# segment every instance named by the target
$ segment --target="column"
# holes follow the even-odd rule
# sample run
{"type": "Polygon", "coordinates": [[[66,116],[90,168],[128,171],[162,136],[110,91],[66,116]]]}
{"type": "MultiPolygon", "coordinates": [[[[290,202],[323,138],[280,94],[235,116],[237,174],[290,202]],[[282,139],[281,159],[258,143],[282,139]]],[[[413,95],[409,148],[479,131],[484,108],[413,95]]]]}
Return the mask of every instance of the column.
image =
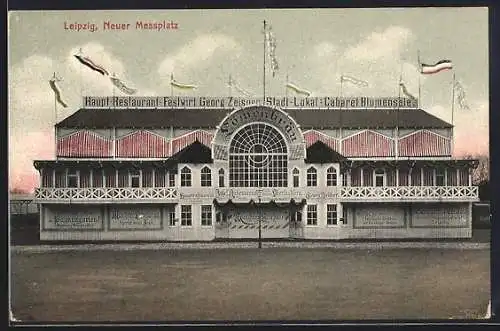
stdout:
{"type": "Polygon", "coordinates": [[[396,173],[395,172],[396,177],[395,178],[397,188],[399,185],[399,167],[396,167],[395,171],[396,173]]]}
{"type": "Polygon", "coordinates": [[[360,186],[363,187],[364,185],[364,169],[362,166],[360,169],[360,186]]]}

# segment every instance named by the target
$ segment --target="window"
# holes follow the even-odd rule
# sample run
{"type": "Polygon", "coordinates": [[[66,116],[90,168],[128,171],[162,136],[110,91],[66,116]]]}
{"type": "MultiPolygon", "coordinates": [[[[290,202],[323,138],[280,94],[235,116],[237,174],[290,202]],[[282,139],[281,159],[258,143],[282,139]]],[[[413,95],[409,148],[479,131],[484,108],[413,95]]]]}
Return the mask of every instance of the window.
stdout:
{"type": "Polygon", "coordinates": [[[181,171],[181,185],[182,187],[186,187],[191,186],[191,171],[188,167],[184,167],[181,171]]]}
{"type": "Polygon", "coordinates": [[[337,225],[337,205],[335,204],[327,204],[327,225],[337,225]]]}
{"type": "Polygon", "coordinates": [[[169,225],[171,226],[175,226],[176,223],[175,210],[171,210],[170,212],[169,210],[169,225]]]}
{"type": "Polygon", "coordinates": [[[348,220],[348,212],[346,207],[344,206],[342,214],[343,214],[342,219],[342,224],[346,224],[348,223],[347,218],[348,220]]]}
{"type": "Polygon", "coordinates": [[[192,224],[192,209],[191,205],[181,205],[181,225],[184,226],[191,226],[192,224]]]}
{"type": "Polygon", "coordinates": [[[307,225],[317,225],[317,205],[307,205],[307,225]]]}
{"type": "Polygon", "coordinates": [[[288,184],[288,155],[286,143],[282,135],[275,128],[263,123],[253,123],[244,127],[235,134],[229,146],[229,186],[234,187],[286,187],[288,184]]]}
{"type": "Polygon", "coordinates": [[[436,170],[435,179],[435,185],[438,186],[445,186],[445,169],[441,168],[437,168],[436,170]]]}
{"type": "Polygon", "coordinates": [[[201,225],[204,226],[211,226],[212,224],[212,206],[210,205],[202,205],[201,208],[201,225]]]}
{"type": "Polygon", "coordinates": [[[337,173],[335,168],[333,167],[331,167],[327,169],[327,186],[337,186],[337,173]]]}
{"type": "Polygon", "coordinates": [[[342,185],[344,186],[348,186],[348,173],[346,172],[342,174],[342,185]]]}
{"type": "Polygon", "coordinates": [[[307,186],[317,186],[317,171],[314,167],[310,167],[307,171],[307,186]]]}
{"type": "Polygon", "coordinates": [[[210,168],[206,167],[203,167],[201,171],[201,186],[204,187],[208,187],[212,186],[211,179],[211,172],[210,168]]]}
{"type": "Polygon", "coordinates": [[[67,172],[67,187],[74,188],[78,187],[79,181],[78,171],[74,169],[68,169],[67,172]]]}
{"type": "Polygon", "coordinates": [[[155,175],[154,179],[155,179],[154,183],[155,187],[165,187],[165,176],[166,174],[164,169],[160,169],[159,168],[155,169],[155,175]]]}
{"type": "Polygon", "coordinates": [[[293,181],[293,187],[299,187],[299,177],[300,173],[298,169],[296,168],[292,170],[294,171],[292,173],[293,181]]]}
{"type": "Polygon", "coordinates": [[[170,173],[168,174],[169,182],[169,186],[171,187],[175,187],[176,183],[175,185],[175,173],[170,173]]]}
{"type": "Polygon", "coordinates": [[[374,180],[375,186],[386,186],[386,174],[384,169],[376,169],[374,172],[374,180]]]}
{"type": "Polygon", "coordinates": [[[136,188],[141,187],[141,174],[139,170],[133,170],[135,171],[130,171],[130,187],[136,188]]]}
{"type": "Polygon", "coordinates": [[[225,173],[223,169],[221,168],[218,173],[219,177],[219,187],[224,187],[225,185],[225,173]]]}

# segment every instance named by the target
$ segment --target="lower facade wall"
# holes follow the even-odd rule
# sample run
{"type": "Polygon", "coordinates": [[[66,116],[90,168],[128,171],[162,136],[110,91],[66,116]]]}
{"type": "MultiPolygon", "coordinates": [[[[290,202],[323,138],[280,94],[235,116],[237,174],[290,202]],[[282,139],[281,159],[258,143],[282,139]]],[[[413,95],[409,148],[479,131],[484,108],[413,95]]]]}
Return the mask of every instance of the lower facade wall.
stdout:
{"type": "Polygon", "coordinates": [[[102,241],[210,241],[217,238],[230,239],[259,238],[258,220],[261,220],[261,238],[284,238],[337,240],[344,239],[389,239],[420,238],[424,239],[455,238],[470,238],[472,234],[472,203],[420,203],[408,204],[368,203],[346,204],[341,206],[346,224],[327,225],[322,209],[326,209],[326,203],[318,203],[318,221],[316,226],[307,225],[305,205],[302,209],[302,223],[292,223],[290,215],[302,208],[267,207],[260,209],[253,207],[228,208],[212,207],[212,225],[201,225],[201,205],[192,205],[192,226],[180,225],[181,210],[179,205],[169,204],[102,205],[88,204],[65,205],[45,204],[40,206],[40,240],[45,241],[102,241]]]}

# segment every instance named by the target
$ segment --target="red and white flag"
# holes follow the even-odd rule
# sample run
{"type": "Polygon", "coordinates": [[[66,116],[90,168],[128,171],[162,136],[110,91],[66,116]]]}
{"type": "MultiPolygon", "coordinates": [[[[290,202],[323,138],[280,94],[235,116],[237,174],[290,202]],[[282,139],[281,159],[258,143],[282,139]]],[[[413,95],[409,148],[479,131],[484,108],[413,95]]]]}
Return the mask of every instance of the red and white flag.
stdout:
{"type": "Polygon", "coordinates": [[[450,70],[454,67],[453,66],[452,62],[449,60],[440,60],[434,64],[430,64],[420,63],[421,71],[422,74],[432,74],[440,72],[444,70],[450,70]]]}

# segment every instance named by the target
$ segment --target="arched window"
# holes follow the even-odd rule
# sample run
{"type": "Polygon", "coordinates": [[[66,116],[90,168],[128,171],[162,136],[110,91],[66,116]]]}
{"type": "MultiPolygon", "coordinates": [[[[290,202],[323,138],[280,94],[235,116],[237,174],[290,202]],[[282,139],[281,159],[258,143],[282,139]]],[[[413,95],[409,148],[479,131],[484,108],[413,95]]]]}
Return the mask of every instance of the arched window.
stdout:
{"type": "Polygon", "coordinates": [[[300,179],[299,181],[300,175],[300,173],[298,169],[296,168],[292,170],[293,183],[293,187],[299,187],[300,179]]]}
{"type": "Polygon", "coordinates": [[[310,167],[307,171],[307,186],[317,186],[317,171],[314,167],[310,167]]]}
{"type": "Polygon", "coordinates": [[[201,182],[201,186],[204,187],[209,187],[212,185],[211,174],[211,169],[208,167],[206,166],[201,169],[201,177],[200,175],[201,182]]]}
{"type": "Polygon", "coordinates": [[[225,185],[225,174],[224,169],[220,168],[222,169],[219,169],[218,173],[219,179],[219,187],[224,187],[225,185]]]}
{"type": "Polygon", "coordinates": [[[376,169],[374,172],[374,180],[375,186],[386,186],[386,173],[384,169],[376,169]]]}
{"type": "Polygon", "coordinates": [[[229,185],[232,187],[287,187],[288,160],[287,147],[283,136],[275,129],[269,125],[262,123],[254,123],[246,126],[239,130],[235,135],[230,144],[229,153],[229,185]]]}
{"type": "Polygon", "coordinates": [[[191,186],[191,170],[186,166],[182,168],[181,173],[181,185],[182,187],[186,187],[191,186]]]}
{"type": "Polygon", "coordinates": [[[337,186],[337,173],[335,168],[333,167],[331,167],[327,169],[327,186],[337,186]]]}

